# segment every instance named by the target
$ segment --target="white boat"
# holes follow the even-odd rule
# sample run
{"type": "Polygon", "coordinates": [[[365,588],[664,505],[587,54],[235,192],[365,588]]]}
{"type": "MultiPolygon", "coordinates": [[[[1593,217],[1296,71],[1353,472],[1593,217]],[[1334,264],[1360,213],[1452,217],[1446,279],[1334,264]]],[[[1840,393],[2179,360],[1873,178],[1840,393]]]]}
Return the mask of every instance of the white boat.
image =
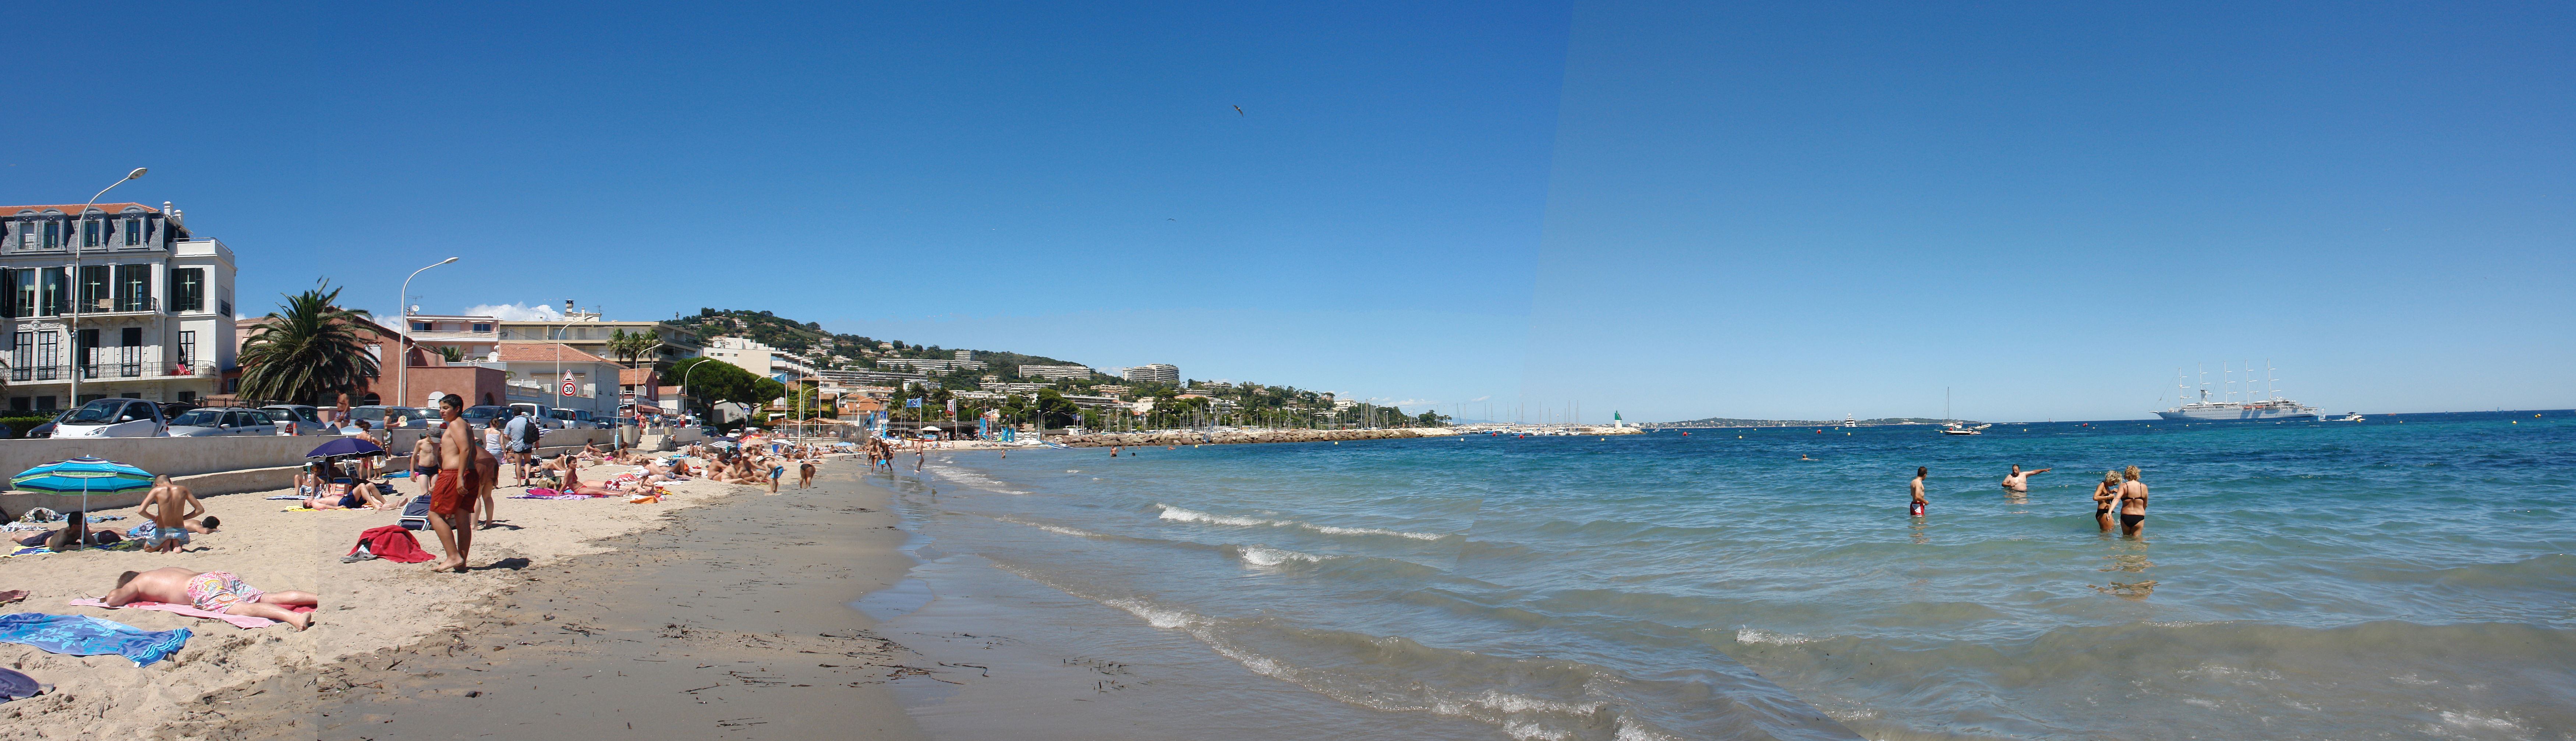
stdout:
{"type": "Polygon", "coordinates": [[[2250,366],[2240,372],[2222,366],[2222,378],[2217,399],[2213,400],[2205,369],[2201,370],[2202,382],[2197,389],[2187,384],[2177,384],[2183,398],[2197,398],[2173,408],[2156,412],[2162,419],[2182,421],[2320,421],[2324,418],[2317,408],[2303,405],[2296,401],[2281,398],[2271,368],[2267,362],[2267,388],[2260,391],[2253,389],[2250,366]],[[2241,380],[2228,377],[2239,372],[2246,374],[2241,380]]]}
{"type": "Polygon", "coordinates": [[[2334,421],[2360,422],[2365,421],[2363,415],[2357,412],[2352,412],[2343,417],[2339,418],[2334,421]]]}
{"type": "Polygon", "coordinates": [[[1844,421],[1842,426],[1846,428],[1855,428],[1859,426],[1855,418],[1851,415],[1847,413],[1846,419],[1844,421]]]}
{"type": "Polygon", "coordinates": [[[1939,432],[1945,435],[1980,435],[1983,426],[1976,428],[1969,428],[1954,419],[1947,419],[1950,414],[1949,392],[1945,387],[1945,424],[1939,432]]]}

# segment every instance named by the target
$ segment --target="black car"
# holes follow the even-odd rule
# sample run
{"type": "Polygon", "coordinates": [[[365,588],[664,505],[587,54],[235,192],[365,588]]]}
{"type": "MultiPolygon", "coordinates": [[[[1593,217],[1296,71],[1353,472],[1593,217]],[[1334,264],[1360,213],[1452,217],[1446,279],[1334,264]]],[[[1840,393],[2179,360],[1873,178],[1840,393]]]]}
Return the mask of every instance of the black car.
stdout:
{"type": "Polygon", "coordinates": [[[24,437],[27,439],[46,439],[51,438],[55,429],[74,409],[67,409],[60,412],[50,421],[30,428],[24,437]]]}

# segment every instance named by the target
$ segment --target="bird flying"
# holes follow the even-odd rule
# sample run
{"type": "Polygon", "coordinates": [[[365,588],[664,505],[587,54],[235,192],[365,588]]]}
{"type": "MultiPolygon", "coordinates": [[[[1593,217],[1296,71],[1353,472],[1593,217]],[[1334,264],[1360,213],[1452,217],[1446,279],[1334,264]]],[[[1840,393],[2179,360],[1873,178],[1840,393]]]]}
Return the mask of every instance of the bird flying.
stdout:
{"type": "Polygon", "coordinates": [[[1239,116],[1245,116],[1244,112],[1239,105],[1234,105],[1234,109],[1238,112],[1239,116]]]}

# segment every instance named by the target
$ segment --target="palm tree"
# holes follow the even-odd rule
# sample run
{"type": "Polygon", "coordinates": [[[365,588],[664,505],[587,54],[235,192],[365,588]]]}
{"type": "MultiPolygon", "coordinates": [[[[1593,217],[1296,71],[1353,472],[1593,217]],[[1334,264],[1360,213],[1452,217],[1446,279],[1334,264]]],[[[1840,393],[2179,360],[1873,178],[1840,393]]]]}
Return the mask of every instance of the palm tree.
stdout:
{"type": "Polygon", "coordinates": [[[449,346],[443,346],[438,349],[443,359],[449,362],[462,362],[464,357],[464,353],[461,347],[451,345],[449,346]]]}
{"type": "Polygon", "coordinates": [[[658,349],[661,343],[658,336],[654,333],[644,332],[629,333],[622,329],[615,329],[606,347],[613,354],[624,359],[624,363],[630,368],[635,367],[638,359],[658,349]]]}
{"type": "Polygon", "coordinates": [[[381,372],[377,360],[366,352],[356,323],[369,317],[367,311],[338,308],[335,304],[341,290],[329,288],[325,279],[314,289],[288,296],[282,311],[266,314],[266,324],[245,341],[238,359],[242,370],[239,393],[244,398],[296,402],[315,400],[336,392],[353,392],[381,372]]]}

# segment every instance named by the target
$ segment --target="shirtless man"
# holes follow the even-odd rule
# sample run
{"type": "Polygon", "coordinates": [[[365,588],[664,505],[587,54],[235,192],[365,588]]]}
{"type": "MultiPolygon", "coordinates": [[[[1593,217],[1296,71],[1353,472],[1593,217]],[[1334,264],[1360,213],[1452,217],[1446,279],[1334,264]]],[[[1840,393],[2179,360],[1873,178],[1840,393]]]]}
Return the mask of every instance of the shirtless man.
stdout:
{"type": "Polygon", "coordinates": [[[2001,482],[2001,486],[2008,491],[2015,493],[2027,493],[2027,477],[2049,472],[2054,468],[2045,468],[2025,473],[2018,464],[2012,465],[2008,474],[2001,482]]]}
{"type": "Polygon", "coordinates": [[[1909,516],[1916,518],[1924,517],[1927,501],[1925,497],[1925,483],[1928,476],[1928,467],[1920,467],[1910,483],[1910,490],[1911,500],[1909,508],[1909,516]]]}
{"type": "Polygon", "coordinates": [[[267,592],[247,586],[229,572],[201,572],[179,567],[166,567],[143,572],[126,571],[120,576],[116,588],[102,600],[108,607],[119,607],[133,602],[146,601],[193,606],[199,610],[284,621],[303,631],[310,625],[311,615],[293,610],[292,606],[315,606],[319,598],[311,593],[296,591],[267,592]]]}
{"type": "Polygon", "coordinates": [[[411,453],[412,477],[423,487],[420,493],[426,496],[429,492],[440,467],[440,447],[439,442],[443,435],[435,434],[423,434],[416,441],[411,453]]]}
{"type": "Polygon", "coordinates": [[[477,470],[472,452],[481,449],[471,424],[462,421],[464,401],[460,395],[449,394],[440,399],[439,410],[445,423],[441,433],[440,450],[456,453],[442,456],[431,487],[432,501],[427,519],[447,555],[433,564],[431,571],[464,572],[473,534],[471,525],[479,484],[474,480],[477,470]]]}
{"type": "Polygon", "coordinates": [[[809,460],[799,461],[798,467],[799,479],[798,489],[809,488],[817,469],[813,461],[809,460]]]}
{"type": "Polygon", "coordinates": [[[2115,501],[2118,505],[2120,523],[2125,536],[2136,537],[2142,534],[2149,496],[2148,488],[2141,480],[2141,470],[2136,466],[2127,466],[2123,473],[2124,482],[2115,501]]]}
{"type": "Polygon", "coordinates": [[[168,475],[161,475],[140,505],[138,514],[154,523],[154,529],[146,540],[146,551],[175,552],[190,541],[191,530],[188,520],[206,513],[202,504],[187,487],[173,483],[168,475]]]}

